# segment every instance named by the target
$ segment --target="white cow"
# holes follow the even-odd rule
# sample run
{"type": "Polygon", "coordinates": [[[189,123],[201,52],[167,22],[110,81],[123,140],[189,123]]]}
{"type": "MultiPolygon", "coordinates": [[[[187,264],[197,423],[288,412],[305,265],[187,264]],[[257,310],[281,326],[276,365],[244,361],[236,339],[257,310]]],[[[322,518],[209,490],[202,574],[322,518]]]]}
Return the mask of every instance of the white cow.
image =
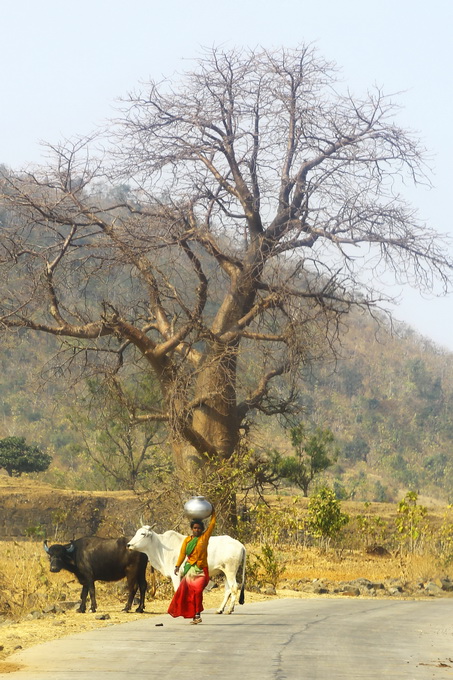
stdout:
{"type": "MultiPolygon", "coordinates": [[[[229,608],[225,613],[232,614],[237,600],[243,605],[244,599],[246,555],[245,546],[237,540],[227,535],[221,536],[211,536],[208,545],[208,568],[210,577],[223,571],[225,590],[224,600],[216,613],[223,614],[230,598],[229,608]],[[242,582],[239,599],[238,598],[238,585],[236,579],[236,574],[242,563],[242,582]]],[[[165,576],[171,577],[175,592],[180,582],[180,575],[175,575],[174,570],[180,551],[185,536],[174,531],[170,530],[162,534],[155,533],[150,526],[146,525],[141,527],[127,545],[129,549],[145,553],[148,557],[150,564],[165,576]]]]}

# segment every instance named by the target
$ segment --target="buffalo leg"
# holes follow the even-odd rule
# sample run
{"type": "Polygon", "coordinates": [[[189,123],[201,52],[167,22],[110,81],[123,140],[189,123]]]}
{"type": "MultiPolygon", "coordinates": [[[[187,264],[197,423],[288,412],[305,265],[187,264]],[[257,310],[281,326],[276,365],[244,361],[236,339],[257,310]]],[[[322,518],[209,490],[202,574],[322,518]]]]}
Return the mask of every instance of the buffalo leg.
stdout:
{"type": "Polygon", "coordinates": [[[95,586],[94,581],[90,583],[88,587],[90,596],[91,605],[90,610],[94,613],[97,609],[97,605],[95,591],[95,586]]]}
{"type": "Polygon", "coordinates": [[[128,576],[128,589],[129,593],[127,603],[122,611],[129,612],[132,606],[134,598],[139,587],[140,589],[140,598],[139,605],[136,610],[136,612],[141,613],[145,610],[145,597],[147,585],[146,580],[141,579],[138,585],[136,578],[131,579],[130,580],[128,576]]]}
{"type": "Polygon", "coordinates": [[[137,589],[137,585],[135,583],[132,587],[128,581],[128,599],[126,604],[122,611],[127,612],[129,612],[131,608],[137,589]]]}
{"type": "Polygon", "coordinates": [[[136,610],[136,612],[142,613],[144,611],[145,607],[145,599],[147,588],[147,582],[145,577],[144,576],[139,579],[139,584],[140,598],[139,605],[136,610]]]}
{"type": "Polygon", "coordinates": [[[85,613],[86,611],[86,603],[88,592],[88,587],[89,586],[83,585],[81,593],[81,602],[80,606],[77,611],[81,613],[85,613]]]}
{"type": "Polygon", "coordinates": [[[128,590],[129,593],[127,603],[123,610],[127,612],[131,609],[137,590],[140,589],[140,598],[139,605],[136,610],[136,612],[141,613],[145,610],[145,597],[147,586],[145,575],[141,573],[137,573],[135,569],[130,569],[126,571],[128,590]]]}

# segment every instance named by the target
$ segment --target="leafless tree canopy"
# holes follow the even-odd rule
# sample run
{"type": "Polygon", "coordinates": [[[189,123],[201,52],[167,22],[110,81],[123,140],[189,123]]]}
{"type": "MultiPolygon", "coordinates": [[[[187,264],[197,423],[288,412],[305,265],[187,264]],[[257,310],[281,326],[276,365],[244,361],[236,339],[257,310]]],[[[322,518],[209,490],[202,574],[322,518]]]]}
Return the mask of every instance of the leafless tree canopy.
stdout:
{"type": "Polygon", "coordinates": [[[273,415],[291,409],[300,365],[323,354],[353,305],[372,310],[382,297],[373,274],[391,271],[397,279],[428,288],[439,280],[447,289],[452,268],[443,239],[420,222],[399,194],[403,181],[426,182],[422,151],[417,140],[395,123],[396,113],[392,100],[376,89],[361,100],[340,92],[334,67],[323,61],[311,47],[294,50],[208,51],[192,71],[174,82],[150,83],[127,97],[104,142],[105,153],[92,152],[96,140],[84,139],[49,147],[52,158],[47,167],[17,175],[5,171],[1,186],[2,213],[0,250],[1,284],[0,319],[4,329],[23,327],[60,336],[70,343],[72,354],[82,356],[113,376],[120,391],[121,379],[136,370],[153,374],[160,388],[159,401],[127,400],[132,423],[156,419],[167,422],[174,444],[176,461],[182,469],[192,457],[228,458],[236,447],[241,426],[254,410],[273,415]]]}

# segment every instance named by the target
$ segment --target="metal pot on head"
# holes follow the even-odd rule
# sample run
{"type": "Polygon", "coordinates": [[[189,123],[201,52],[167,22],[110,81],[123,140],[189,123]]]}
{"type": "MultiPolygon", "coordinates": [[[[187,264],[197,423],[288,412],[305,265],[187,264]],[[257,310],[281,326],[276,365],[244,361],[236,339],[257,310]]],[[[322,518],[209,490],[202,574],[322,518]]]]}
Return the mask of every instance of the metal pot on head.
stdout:
{"type": "Polygon", "coordinates": [[[189,519],[198,519],[203,520],[211,515],[213,509],[211,503],[203,496],[195,496],[190,499],[184,504],[184,511],[186,515],[189,519]]]}

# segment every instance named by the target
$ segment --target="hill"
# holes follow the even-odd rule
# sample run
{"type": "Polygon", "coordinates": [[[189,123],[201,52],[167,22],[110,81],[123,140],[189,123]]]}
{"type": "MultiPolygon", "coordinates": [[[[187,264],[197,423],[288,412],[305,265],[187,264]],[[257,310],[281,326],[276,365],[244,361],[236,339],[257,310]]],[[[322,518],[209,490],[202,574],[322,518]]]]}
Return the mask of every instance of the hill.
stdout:
{"type": "MultiPolygon", "coordinates": [[[[299,390],[300,419],[310,424],[330,428],[334,433],[339,452],[338,460],[325,477],[334,486],[339,497],[375,501],[395,501],[405,489],[412,489],[423,495],[451,502],[453,494],[453,356],[404,325],[397,326],[393,335],[367,316],[355,316],[350,319],[348,332],[342,336],[339,355],[308,367],[300,377],[299,390]]],[[[14,335],[5,335],[0,353],[0,437],[22,436],[44,448],[53,456],[53,465],[39,478],[55,486],[85,490],[117,488],[87,457],[83,439],[73,416],[84,409],[73,377],[68,391],[68,377],[53,359],[58,350],[58,341],[51,337],[20,332],[14,335]]],[[[281,423],[271,418],[254,421],[251,430],[252,444],[263,451],[275,448],[283,452],[291,451],[289,436],[281,423]]]]}
{"type": "Polygon", "coordinates": [[[453,426],[453,355],[439,348],[404,325],[397,328],[394,335],[390,335],[365,318],[357,318],[344,338],[341,359],[332,367],[321,365],[307,375],[301,386],[301,401],[310,420],[332,428],[340,449],[338,462],[331,476],[346,488],[347,495],[376,501],[395,500],[399,490],[410,489],[449,501],[453,498],[453,463],[452,448],[453,426]]]}

